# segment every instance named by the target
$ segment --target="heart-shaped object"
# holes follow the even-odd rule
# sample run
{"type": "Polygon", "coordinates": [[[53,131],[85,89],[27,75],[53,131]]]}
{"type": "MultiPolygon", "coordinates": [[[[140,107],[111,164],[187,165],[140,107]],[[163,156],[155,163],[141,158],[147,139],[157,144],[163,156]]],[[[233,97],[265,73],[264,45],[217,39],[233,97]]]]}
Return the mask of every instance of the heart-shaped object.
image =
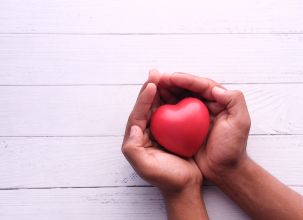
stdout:
{"type": "Polygon", "coordinates": [[[158,143],[169,151],[178,155],[185,157],[191,157],[196,154],[200,147],[201,147],[207,136],[208,131],[210,122],[210,116],[207,108],[203,102],[196,98],[189,97],[182,100],[175,105],[166,104],[161,106],[156,110],[152,116],[151,121],[150,128],[153,135],[155,139],[158,143]]]}

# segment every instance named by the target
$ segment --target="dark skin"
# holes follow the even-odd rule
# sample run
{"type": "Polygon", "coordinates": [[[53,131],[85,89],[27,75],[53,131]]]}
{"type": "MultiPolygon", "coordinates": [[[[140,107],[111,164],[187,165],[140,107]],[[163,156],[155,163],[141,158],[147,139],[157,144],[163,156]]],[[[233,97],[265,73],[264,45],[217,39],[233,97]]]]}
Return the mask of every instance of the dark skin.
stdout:
{"type": "Polygon", "coordinates": [[[151,71],[148,81],[143,86],[140,92],[127,124],[122,149],[125,156],[136,171],[141,177],[160,189],[166,203],[167,210],[169,219],[208,219],[204,203],[202,199],[200,190],[203,178],[199,169],[193,158],[187,159],[182,158],[167,152],[160,148],[158,144],[153,141],[149,134],[148,123],[153,109],[162,104],[162,100],[157,92],[157,88],[160,78],[160,74],[155,71],[151,71]]]}
{"type": "Polygon", "coordinates": [[[166,201],[169,219],[207,219],[206,211],[203,200],[198,196],[203,176],[215,183],[218,187],[243,208],[252,219],[303,219],[303,200],[301,196],[283,184],[254,162],[246,153],[246,145],[251,123],[244,96],[241,91],[233,90],[226,90],[223,86],[212,80],[187,74],[176,73],[171,75],[165,74],[161,75],[156,71],[152,71],[148,83],[142,89],[128,123],[122,149],[125,155],[139,175],[160,189],[166,201]],[[185,159],[166,152],[153,142],[148,130],[148,122],[153,110],[158,106],[165,103],[175,103],[187,96],[192,96],[200,98],[206,103],[211,115],[211,126],[207,140],[200,150],[193,158],[185,159]],[[129,138],[130,129],[134,124],[137,129],[135,137],[129,138]],[[197,208],[203,211],[198,213],[197,208]]]}

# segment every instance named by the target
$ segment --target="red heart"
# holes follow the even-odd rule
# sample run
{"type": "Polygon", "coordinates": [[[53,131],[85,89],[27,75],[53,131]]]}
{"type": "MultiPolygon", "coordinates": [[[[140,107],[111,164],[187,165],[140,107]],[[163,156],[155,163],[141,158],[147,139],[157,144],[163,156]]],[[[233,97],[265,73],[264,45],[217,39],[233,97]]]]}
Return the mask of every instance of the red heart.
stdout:
{"type": "Polygon", "coordinates": [[[209,113],[207,108],[203,102],[196,98],[189,97],[182,100],[177,104],[173,105],[167,104],[159,107],[154,113],[151,119],[151,123],[150,128],[153,135],[156,141],[165,148],[169,151],[181,156],[186,157],[192,157],[199,149],[205,140],[207,136],[208,131],[210,122],[210,118],[209,113]]]}

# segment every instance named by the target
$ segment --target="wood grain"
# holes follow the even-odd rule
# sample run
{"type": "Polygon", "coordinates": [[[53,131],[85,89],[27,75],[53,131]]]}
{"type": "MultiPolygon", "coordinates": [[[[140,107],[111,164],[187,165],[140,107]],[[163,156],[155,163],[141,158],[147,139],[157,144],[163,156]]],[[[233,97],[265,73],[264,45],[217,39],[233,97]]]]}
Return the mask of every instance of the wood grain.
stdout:
{"type": "MultiPolygon", "coordinates": [[[[152,220],[156,219],[162,220],[166,219],[166,215],[164,205],[160,194],[157,189],[150,187],[139,188],[137,187],[125,187],[120,188],[107,188],[85,189],[47,189],[41,190],[37,189],[33,190],[16,190],[0,191],[0,215],[1,219],[43,220],[47,220],[54,219],[58,220],[73,219],[77,220],[98,219],[133,219],[152,220]]],[[[250,219],[242,211],[219,190],[215,187],[211,186],[204,187],[204,197],[210,219],[215,220],[227,219],[240,220],[250,219]]],[[[303,187],[293,187],[292,188],[303,195],[303,187]]]]}
{"type": "MultiPolygon", "coordinates": [[[[119,135],[123,134],[126,121],[134,103],[140,86],[118,86],[33,86],[4,86],[0,87],[0,119],[1,123],[0,130],[0,136],[98,136],[119,135]]],[[[303,87],[299,84],[268,84],[264,85],[248,84],[250,85],[243,84],[239,85],[226,85],[231,89],[242,89],[246,97],[252,120],[252,125],[251,134],[303,134],[303,117],[302,113],[303,103],[303,87]]]]}
{"type": "Polygon", "coordinates": [[[219,82],[228,83],[303,83],[303,35],[223,35],[209,34],[207,35],[171,35],[165,36],[161,35],[137,36],[120,35],[116,36],[61,35],[0,35],[0,85],[43,85],[108,84],[141,84],[147,77],[148,70],[155,67],[164,72],[180,71],[193,73],[201,76],[211,78],[219,82]]]}
{"type": "MultiPolygon", "coordinates": [[[[276,177],[303,195],[303,161],[301,157],[303,153],[303,18],[303,0],[256,0],[207,1],[203,0],[171,1],[156,0],[152,1],[122,0],[103,1],[97,0],[43,0],[3,0],[0,7],[0,205],[0,219],[8,220],[93,219],[166,219],[165,207],[157,189],[151,187],[136,174],[120,152],[123,130],[129,113],[136,98],[139,86],[147,77],[148,68],[157,68],[163,72],[183,71],[214,79],[232,89],[240,89],[244,91],[253,123],[248,144],[248,154],[276,177]]],[[[240,220],[249,218],[217,188],[207,183],[204,187],[204,196],[210,219],[225,219],[240,220]]]]}
{"type": "MultiPolygon", "coordinates": [[[[155,188],[147,187],[142,188],[130,187],[125,188],[112,188],[90,189],[64,189],[34,190],[0,191],[1,202],[0,203],[0,215],[1,219],[28,219],[32,220],[57,219],[73,219],[77,220],[84,219],[148,219],[166,219],[165,208],[160,194],[155,188]]],[[[227,199],[219,190],[214,187],[205,187],[205,198],[209,214],[212,219],[221,219],[228,216],[231,219],[248,219],[242,211],[227,199]]]]}
{"type": "MultiPolygon", "coordinates": [[[[108,187],[113,186],[145,186],[150,185],[145,182],[135,173],[122,154],[120,149],[121,147],[122,137],[91,137],[51,138],[0,138],[0,188],[32,188],[55,187],[87,187],[104,186],[108,187]]],[[[279,136],[250,136],[248,144],[248,152],[251,157],[271,173],[285,183],[289,185],[301,185],[303,181],[302,171],[303,167],[302,154],[303,156],[303,136],[293,135],[279,136]]]]}
{"type": "Polygon", "coordinates": [[[171,1],[166,1],[156,0],[147,2],[132,0],[98,1],[96,0],[87,1],[83,0],[47,0],[43,1],[27,0],[26,2],[21,0],[11,0],[2,2],[0,10],[0,25],[2,33],[79,33],[83,34],[96,33],[240,33],[279,33],[283,32],[292,33],[303,33],[302,13],[303,9],[303,3],[299,0],[288,0],[287,3],[282,0],[251,1],[247,0],[239,0],[225,1],[215,0],[211,1],[203,0],[171,1]]]}

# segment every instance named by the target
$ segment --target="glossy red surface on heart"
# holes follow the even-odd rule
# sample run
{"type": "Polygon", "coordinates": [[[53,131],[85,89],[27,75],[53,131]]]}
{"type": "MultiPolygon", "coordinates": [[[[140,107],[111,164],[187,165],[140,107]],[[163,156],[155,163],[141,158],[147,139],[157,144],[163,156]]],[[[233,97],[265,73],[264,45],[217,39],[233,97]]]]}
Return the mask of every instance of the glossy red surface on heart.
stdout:
{"type": "Polygon", "coordinates": [[[182,100],[175,105],[166,104],[161,106],[156,110],[152,116],[150,128],[153,135],[155,139],[158,143],[169,151],[181,156],[186,157],[192,157],[199,149],[201,147],[207,136],[208,131],[210,122],[210,118],[209,113],[207,108],[203,102],[196,98],[189,97],[182,100]]]}

